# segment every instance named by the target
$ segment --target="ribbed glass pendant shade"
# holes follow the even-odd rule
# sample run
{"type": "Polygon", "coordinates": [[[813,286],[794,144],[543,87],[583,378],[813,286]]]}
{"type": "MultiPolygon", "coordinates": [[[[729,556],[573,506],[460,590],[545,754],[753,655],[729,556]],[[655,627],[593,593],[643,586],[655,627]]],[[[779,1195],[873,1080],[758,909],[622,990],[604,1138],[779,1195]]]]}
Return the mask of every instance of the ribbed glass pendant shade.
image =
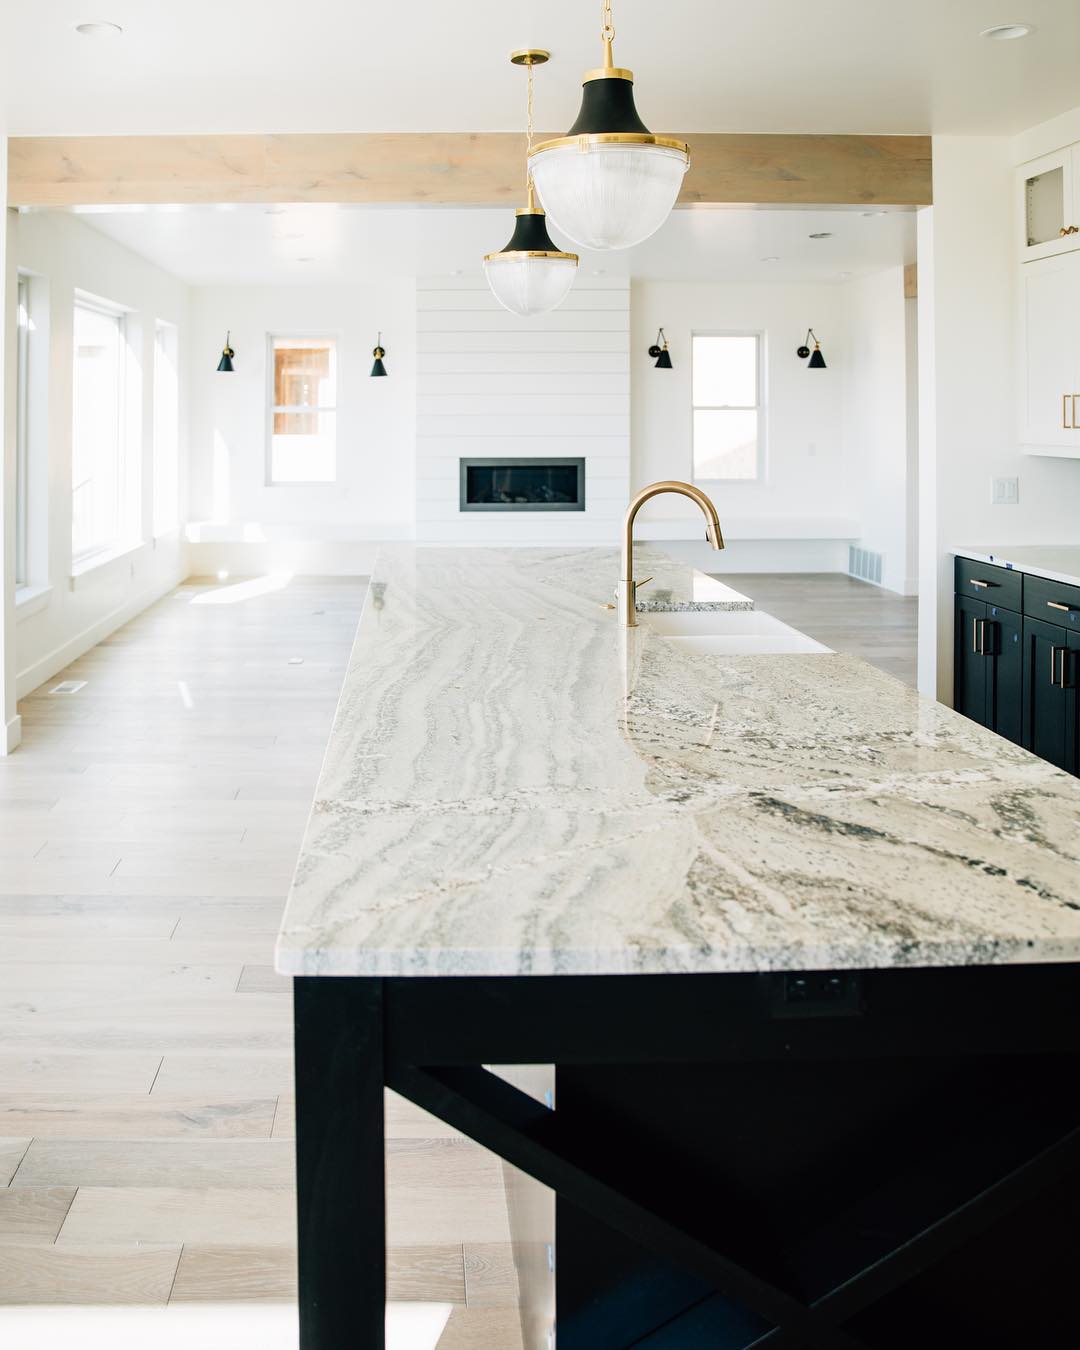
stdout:
{"type": "Polygon", "coordinates": [[[572,287],[576,275],[578,260],[574,254],[558,250],[548,234],[543,210],[527,208],[517,212],[514,234],[503,250],[486,256],[484,260],[485,276],[496,299],[507,310],[523,317],[533,317],[553,310],[564,300],[572,287]]]}
{"type": "Polygon", "coordinates": [[[636,113],[631,71],[608,67],[587,73],[579,116],[566,137],[538,144],[529,158],[529,165],[540,199],[558,229],[580,246],[598,250],[630,248],[650,237],[664,223],[676,203],[689,162],[688,147],[680,141],[652,135],[636,113]]]}

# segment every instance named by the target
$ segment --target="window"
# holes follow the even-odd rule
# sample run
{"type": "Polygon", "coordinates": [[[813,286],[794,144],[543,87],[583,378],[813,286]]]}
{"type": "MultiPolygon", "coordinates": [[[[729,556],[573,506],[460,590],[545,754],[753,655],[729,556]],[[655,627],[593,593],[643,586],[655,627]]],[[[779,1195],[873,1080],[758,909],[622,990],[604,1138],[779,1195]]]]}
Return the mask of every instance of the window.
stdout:
{"type": "Polygon", "coordinates": [[[80,299],[74,309],[74,354],[72,468],[72,554],[75,561],[117,546],[135,535],[131,509],[133,495],[128,478],[125,448],[125,391],[126,339],[124,314],[80,299]]]}
{"type": "Polygon", "coordinates": [[[30,305],[30,277],[19,275],[17,284],[16,399],[16,588],[29,585],[29,399],[30,377],[29,371],[31,316],[30,305]]]}
{"type": "Polygon", "coordinates": [[[761,387],[761,336],[755,333],[734,334],[694,334],[692,340],[693,461],[695,479],[753,481],[761,476],[763,437],[761,387]]]}
{"type": "Polygon", "coordinates": [[[179,413],[178,331],[174,324],[158,320],[155,330],[153,401],[154,435],[154,533],[156,537],[165,535],[179,524],[179,413]]]}
{"type": "Polygon", "coordinates": [[[273,337],[270,341],[271,388],[269,478],[270,484],[333,482],[336,474],[336,418],[337,362],[335,339],[273,337]]]}

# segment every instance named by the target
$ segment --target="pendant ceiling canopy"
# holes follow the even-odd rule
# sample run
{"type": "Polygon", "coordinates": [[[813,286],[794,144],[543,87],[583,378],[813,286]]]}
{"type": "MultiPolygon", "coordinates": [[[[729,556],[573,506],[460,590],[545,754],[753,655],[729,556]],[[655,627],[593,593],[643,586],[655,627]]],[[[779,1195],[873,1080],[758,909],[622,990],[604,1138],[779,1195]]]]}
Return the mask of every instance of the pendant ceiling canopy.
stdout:
{"type": "Polygon", "coordinates": [[[541,201],[556,226],[579,246],[600,250],[629,248],[649,238],[664,223],[676,202],[689,162],[689,147],[681,141],[651,134],[635,109],[632,71],[614,66],[612,46],[615,34],[609,0],[602,5],[604,66],[585,73],[581,109],[567,136],[539,143],[529,154],[530,171],[541,201]]]}
{"type": "MultiPolygon", "coordinates": [[[[484,260],[485,275],[495,297],[507,310],[524,317],[531,317],[551,311],[563,301],[573,285],[578,263],[577,255],[558,249],[548,233],[545,212],[537,206],[532,178],[526,171],[527,206],[515,212],[515,227],[511,238],[501,251],[487,255],[484,260]]],[[[533,71],[535,66],[546,62],[550,55],[541,49],[525,49],[511,54],[511,63],[526,67],[528,73],[527,148],[531,148],[533,120],[533,71]]]]}

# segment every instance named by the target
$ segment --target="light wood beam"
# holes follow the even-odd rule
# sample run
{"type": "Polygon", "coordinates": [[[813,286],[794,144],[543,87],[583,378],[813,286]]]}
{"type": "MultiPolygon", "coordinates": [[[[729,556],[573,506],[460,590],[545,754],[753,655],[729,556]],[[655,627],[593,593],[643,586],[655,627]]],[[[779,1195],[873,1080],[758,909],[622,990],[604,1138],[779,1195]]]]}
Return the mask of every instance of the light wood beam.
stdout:
{"type": "MultiPolygon", "coordinates": [[[[218,203],[326,202],[365,205],[498,206],[518,202],[522,195],[523,137],[510,133],[361,133],[331,134],[72,137],[12,138],[9,142],[9,205],[60,208],[92,205],[218,203]]],[[[829,205],[919,206],[932,202],[931,141],[925,136],[772,135],[694,133],[684,136],[691,143],[691,164],[681,199],[681,205],[758,204],[784,206],[829,205]]]]}

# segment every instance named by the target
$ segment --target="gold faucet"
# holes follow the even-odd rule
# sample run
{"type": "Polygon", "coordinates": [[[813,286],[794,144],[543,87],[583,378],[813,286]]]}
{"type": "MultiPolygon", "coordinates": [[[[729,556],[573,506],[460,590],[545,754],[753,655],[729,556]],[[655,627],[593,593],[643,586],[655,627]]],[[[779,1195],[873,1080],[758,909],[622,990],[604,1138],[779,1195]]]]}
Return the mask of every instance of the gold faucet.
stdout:
{"type": "Polygon", "coordinates": [[[622,540],[621,575],[618,587],[618,604],[622,625],[626,627],[637,626],[636,609],[636,584],[633,578],[633,530],[635,518],[642,505],[652,497],[666,493],[683,495],[696,503],[705,515],[707,524],[706,539],[715,551],[725,547],[716,508],[709,497],[694,485],[676,480],[666,480],[654,483],[640,490],[630,502],[624,519],[622,540]]]}

